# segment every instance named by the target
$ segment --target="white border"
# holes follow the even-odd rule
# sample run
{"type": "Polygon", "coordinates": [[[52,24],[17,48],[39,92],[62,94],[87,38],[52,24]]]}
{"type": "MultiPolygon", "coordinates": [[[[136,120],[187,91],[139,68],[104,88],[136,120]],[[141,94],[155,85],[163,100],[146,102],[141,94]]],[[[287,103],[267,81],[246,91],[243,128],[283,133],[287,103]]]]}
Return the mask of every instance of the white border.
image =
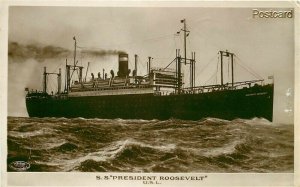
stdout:
{"type": "MultiPolygon", "coordinates": [[[[295,92],[294,99],[295,113],[294,117],[295,139],[294,169],[295,173],[276,173],[270,174],[242,173],[238,174],[214,173],[199,174],[193,173],[185,173],[184,176],[193,175],[207,175],[208,178],[200,182],[168,182],[161,185],[154,185],[157,186],[222,186],[300,186],[299,163],[299,150],[298,150],[300,138],[296,133],[300,131],[299,122],[299,116],[300,110],[298,98],[300,89],[300,64],[299,60],[300,54],[299,42],[300,30],[299,32],[300,1],[254,1],[250,2],[240,1],[175,1],[147,1],[101,1],[97,0],[81,1],[71,0],[73,1],[56,1],[30,0],[8,1],[2,0],[0,3],[0,76],[0,102],[2,109],[0,113],[1,135],[1,145],[0,149],[1,153],[1,186],[8,186],[8,182],[15,186],[106,186],[141,186],[141,181],[120,181],[122,182],[106,181],[102,182],[95,179],[96,175],[104,175],[108,173],[68,173],[52,172],[46,173],[42,172],[30,173],[6,173],[6,166],[7,144],[6,138],[7,136],[7,66],[8,17],[8,6],[79,6],[90,7],[94,6],[105,7],[196,7],[278,7],[295,7],[295,92]]],[[[145,175],[155,175],[159,176],[168,175],[181,175],[179,174],[152,174],[146,173],[145,175]]],[[[141,175],[143,174],[125,173],[119,173],[121,175],[141,175]]],[[[118,173],[112,173],[117,175],[118,173]]]]}

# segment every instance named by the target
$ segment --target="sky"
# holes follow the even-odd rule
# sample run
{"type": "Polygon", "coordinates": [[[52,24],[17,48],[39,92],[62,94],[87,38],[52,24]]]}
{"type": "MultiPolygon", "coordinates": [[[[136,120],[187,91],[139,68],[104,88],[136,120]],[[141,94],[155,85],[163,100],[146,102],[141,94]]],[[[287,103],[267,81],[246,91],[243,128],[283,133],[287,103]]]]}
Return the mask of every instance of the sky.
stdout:
{"type": "MultiPolygon", "coordinates": [[[[252,17],[252,8],[204,8],[198,7],[194,8],[166,7],[134,7],[35,7],[9,7],[8,48],[8,116],[27,116],[25,101],[25,87],[41,90],[43,67],[47,65],[47,72],[57,72],[60,67],[64,73],[64,66],[67,58],[68,63],[73,63],[74,36],[76,37],[78,48],[77,58],[80,64],[86,66],[90,62],[88,77],[92,71],[95,75],[104,68],[107,73],[112,69],[116,72],[118,64],[117,53],[123,51],[129,54],[129,68],[134,69],[134,54],[138,54],[138,75],[146,74],[146,63],[149,56],[153,58],[153,67],[166,67],[175,57],[175,50],[180,48],[183,56],[183,36],[175,34],[183,27],[180,19],[187,19],[187,28],[190,32],[187,41],[187,57],[189,57],[192,51],[196,52],[196,85],[214,84],[220,80],[220,76],[214,77],[218,66],[218,51],[227,50],[236,54],[235,65],[236,81],[262,78],[269,84],[268,76],[274,76],[275,86],[274,111],[274,121],[280,123],[293,123],[293,114],[287,110],[293,108],[294,72],[294,19],[261,19],[252,17]],[[247,67],[248,71],[241,67],[247,67]]],[[[56,90],[56,78],[52,77],[48,89],[56,90]]],[[[185,85],[188,85],[188,67],[185,67],[185,85]]],[[[227,74],[227,58],[225,64],[225,83],[229,78],[227,74]]]]}

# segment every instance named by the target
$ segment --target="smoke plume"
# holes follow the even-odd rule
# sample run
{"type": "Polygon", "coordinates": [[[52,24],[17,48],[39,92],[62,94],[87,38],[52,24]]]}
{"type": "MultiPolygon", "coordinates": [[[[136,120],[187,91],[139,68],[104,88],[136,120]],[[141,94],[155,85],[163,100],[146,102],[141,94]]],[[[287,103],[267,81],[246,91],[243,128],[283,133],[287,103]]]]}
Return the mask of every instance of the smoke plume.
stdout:
{"type": "Polygon", "coordinates": [[[17,42],[9,42],[8,47],[8,54],[9,62],[22,62],[29,59],[33,59],[39,62],[43,62],[46,59],[52,59],[57,58],[64,57],[68,56],[71,52],[70,50],[59,47],[49,45],[45,46],[41,46],[33,44],[25,45],[20,44],[17,42]]]}
{"type": "Polygon", "coordinates": [[[82,50],[82,52],[81,53],[94,56],[100,56],[113,55],[117,55],[126,53],[126,52],[118,50],[82,50]]]}
{"type": "MultiPolygon", "coordinates": [[[[65,58],[73,52],[68,49],[51,45],[43,46],[32,44],[24,45],[17,42],[9,42],[8,47],[8,54],[9,62],[21,62],[25,61],[29,59],[33,59],[39,62],[42,62],[47,59],[64,58],[65,58]]],[[[97,56],[116,55],[120,54],[125,53],[124,51],[116,50],[82,50],[81,53],[92,56],[97,56]]]]}

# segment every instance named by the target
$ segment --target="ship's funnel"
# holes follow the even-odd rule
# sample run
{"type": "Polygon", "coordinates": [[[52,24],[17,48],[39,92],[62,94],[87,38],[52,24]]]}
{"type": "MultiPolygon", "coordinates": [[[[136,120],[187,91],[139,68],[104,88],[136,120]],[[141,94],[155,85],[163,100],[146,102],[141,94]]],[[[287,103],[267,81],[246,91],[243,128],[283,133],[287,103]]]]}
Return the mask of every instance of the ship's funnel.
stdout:
{"type": "Polygon", "coordinates": [[[122,77],[126,77],[124,76],[128,75],[128,54],[124,53],[120,53],[119,56],[119,71],[118,76],[122,77]]]}

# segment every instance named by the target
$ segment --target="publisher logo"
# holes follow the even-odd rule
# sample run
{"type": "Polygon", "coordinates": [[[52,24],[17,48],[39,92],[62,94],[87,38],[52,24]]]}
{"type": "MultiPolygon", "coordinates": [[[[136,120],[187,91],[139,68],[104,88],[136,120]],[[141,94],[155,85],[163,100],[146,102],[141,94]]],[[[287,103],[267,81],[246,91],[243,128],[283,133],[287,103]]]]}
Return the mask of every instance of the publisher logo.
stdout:
{"type": "Polygon", "coordinates": [[[269,9],[271,10],[264,10],[254,9],[253,8],[252,13],[253,18],[293,18],[294,11],[292,9],[290,10],[275,10],[269,9]]]}
{"type": "Polygon", "coordinates": [[[29,169],[30,168],[30,164],[28,162],[22,161],[16,161],[12,162],[9,166],[12,170],[17,171],[25,171],[29,169]]]}

